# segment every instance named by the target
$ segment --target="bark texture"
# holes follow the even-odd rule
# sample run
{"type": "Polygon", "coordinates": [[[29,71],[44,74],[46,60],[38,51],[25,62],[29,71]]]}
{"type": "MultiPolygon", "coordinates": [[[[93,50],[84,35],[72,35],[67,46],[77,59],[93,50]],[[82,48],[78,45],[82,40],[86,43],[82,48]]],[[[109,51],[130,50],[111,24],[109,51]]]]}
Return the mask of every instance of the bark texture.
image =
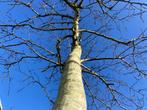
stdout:
{"type": "Polygon", "coordinates": [[[61,80],[61,82],[57,98],[52,110],[85,110],[87,109],[86,104],[86,98],[83,84],[82,80],[81,67],[81,63],[80,59],[81,55],[81,50],[82,52],[81,46],[77,45],[79,46],[74,46],[74,47],[64,67],[63,74],[61,80]]]}

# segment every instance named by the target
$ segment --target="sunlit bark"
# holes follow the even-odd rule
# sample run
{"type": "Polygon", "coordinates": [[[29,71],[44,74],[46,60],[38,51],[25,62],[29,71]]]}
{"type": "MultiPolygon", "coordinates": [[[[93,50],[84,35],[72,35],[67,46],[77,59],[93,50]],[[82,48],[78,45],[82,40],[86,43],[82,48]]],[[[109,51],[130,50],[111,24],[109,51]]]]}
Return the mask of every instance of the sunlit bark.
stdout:
{"type": "Polygon", "coordinates": [[[81,46],[77,45],[79,46],[74,46],[74,47],[66,63],[65,64],[62,77],[58,95],[57,99],[53,107],[53,110],[86,110],[86,98],[83,84],[82,80],[81,69],[81,59],[80,61],[81,54],[81,50],[82,52],[81,46]]]}

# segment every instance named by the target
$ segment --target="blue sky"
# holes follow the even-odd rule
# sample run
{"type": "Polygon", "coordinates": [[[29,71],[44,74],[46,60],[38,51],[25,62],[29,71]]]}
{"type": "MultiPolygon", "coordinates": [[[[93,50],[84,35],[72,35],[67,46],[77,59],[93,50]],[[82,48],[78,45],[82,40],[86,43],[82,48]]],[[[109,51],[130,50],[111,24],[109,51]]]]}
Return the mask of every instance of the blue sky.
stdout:
{"type": "MultiPolygon", "coordinates": [[[[10,69],[10,79],[8,78],[4,72],[6,71],[3,66],[0,66],[0,98],[1,98],[4,109],[5,110],[48,110],[51,106],[42,89],[36,84],[30,84],[31,80],[24,80],[27,78],[26,75],[31,74],[38,80],[41,80],[43,84],[44,83],[46,77],[50,77],[45,73],[41,73],[40,75],[41,68],[49,64],[47,62],[43,62],[40,60],[34,60],[28,61],[28,60],[18,65],[16,65],[10,69]],[[21,67],[21,72],[20,70],[21,67]],[[37,70],[35,69],[38,68],[37,70]]],[[[124,40],[133,39],[131,38],[137,37],[140,33],[140,32],[146,28],[147,20],[147,14],[144,14],[143,17],[144,21],[142,21],[139,17],[135,17],[123,21],[119,21],[110,26],[111,30],[107,32],[103,32],[106,34],[118,39],[120,38],[124,40]]],[[[54,33],[50,34],[47,32],[35,32],[26,28],[22,30],[15,31],[16,33],[24,38],[33,40],[42,45],[53,51],[56,51],[54,46],[56,38],[57,33],[54,33]],[[41,40],[40,38],[41,35],[41,40]]],[[[1,10],[0,13],[1,14],[0,19],[0,23],[13,23],[16,18],[17,22],[18,22],[25,19],[35,14],[26,8],[20,7],[15,8],[7,13],[6,12],[11,8],[7,5],[2,3],[0,3],[1,10]]],[[[101,24],[108,22],[112,23],[113,22],[108,20],[110,19],[102,20],[102,22],[97,22],[93,27],[94,21],[90,18],[85,18],[80,24],[80,28],[88,28],[95,30],[101,24]]],[[[49,93],[52,98],[55,98],[55,94],[57,94],[57,86],[59,82],[60,75],[57,75],[55,79],[50,82],[51,83],[48,87],[48,89],[49,93]]],[[[97,39],[96,42],[101,42],[99,45],[99,43],[95,45],[95,49],[98,49],[104,46],[109,44],[109,42],[104,40],[105,39],[97,39]]],[[[142,88],[146,87],[146,82],[144,78],[143,79],[138,85],[142,88]]],[[[120,76],[123,80],[128,80],[129,84],[133,82],[130,77],[120,76]]],[[[112,54],[110,49],[107,50],[109,51],[102,56],[108,56],[112,54]]],[[[105,70],[104,73],[106,74],[111,73],[114,71],[113,70],[112,67],[109,71],[105,70]]],[[[22,47],[16,49],[25,50],[23,51],[30,52],[24,49],[26,48],[22,46],[22,47]]],[[[38,7],[37,6],[40,0],[37,0],[36,4],[34,4],[34,7],[38,7]]],[[[66,34],[63,32],[58,32],[58,34],[62,35],[66,34]]],[[[83,58],[87,51],[85,49],[83,52],[83,58]]],[[[61,9],[63,8],[60,5],[56,8],[61,9]]],[[[70,14],[74,14],[70,11],[65,11],[70,14]]],[[[147,110],[147,106],[143,108],[143,110],[147,110]]],[[[49,75],[53,72],[52,71],[48,71],[49,75]]],[[[123,69],[120,71],[124,72],[127,70],[123,69]]],[[[126,15],[125,11],[121,16],[126,15]]],[[[3,55],[3,51],[0,51],[0,54],[3,55]]],[[[63,50],[63,54],[69,53],[64,51],[63,50]]],[[[87,11],[84,12],[83,10],[83,16],[86,12],[87,11]]],[[[87,42],[83,42],[83,46],[87,42]]],[[[118,73],[115,77],[119,77],[118,73]]],[[[42,22],[39,20],[35,22],[42,22]]],[[[94,57],[95,54],[90,55],[94,57]]],[[[102,62],[97,63],[101,65],[102,62]]],[[[113,109],[116,110],[120,110],[116,108],[113,109]]],[[[145,65],[143,68],[147,69],[146,68],[145,65]]],[[[144,104],[147,105],[147,102],[144,104]]],[[[63,44],[63,48],[65,44],[63,44]]],[[[56,76],[56,72],[54,72],[55,74],[56,76]]],[[[115,74],[111,74],[112,76],[115,74]]],[[[131,109],[129,110],[133,110],[133,108],[131,109]]],[[[38,23],[35,25],[40,24],[38,23]]],[[[0,37],[2,36],[1,34],[0,37]]]]}
{"type": "MultiPolygon", "coordinates": [[[[38,85],[31,85],[26,87],[26,84],[25,84],[21,81],[25,79],[26,78],[21,78],[25,76],[25,75],[18,74],[21,72],[17,69],[19,68],[13,68],[11,71],[12,78],[10,82],[8,78],[4,78],[3,67],[0,67],[1,71],[0,76],[1,76],[0,85],[0,95],[2,102],[4,110],[35,110],[33,109],[40,110],[48,110],[49,106],[48,100],[47,99],[42,91],[38,85]],[[21,90],[21,92],[18,90],[23,89],[21,88],[25,87],[25,89],[21,90]],[[15,76],[16,74],[16,78],[15,76]],[[10,93],[9,91],[10,89],[10,93]]],[[[5,23],[8,21],[12,21],[7,17],[10,16],[15,19],[16,18],[19,22],[28,16],[32,15],[32,14],[29,10],[28,12],[26,7],[25,10],[17,8],[12,11],[13,12],[8,12],[8,11],[11,7],[8,6],[8,5],[1,3],[0,4],[2,17],[1,15],[0,19],[1,23],[5,23]]],[[[26,66],[25,64],[26,68],[24,66],[23,68],[24,70],[27,69],[27,64],[26,66]]],[[[29,64],[28,67],[30,66],[29,64]]]]}

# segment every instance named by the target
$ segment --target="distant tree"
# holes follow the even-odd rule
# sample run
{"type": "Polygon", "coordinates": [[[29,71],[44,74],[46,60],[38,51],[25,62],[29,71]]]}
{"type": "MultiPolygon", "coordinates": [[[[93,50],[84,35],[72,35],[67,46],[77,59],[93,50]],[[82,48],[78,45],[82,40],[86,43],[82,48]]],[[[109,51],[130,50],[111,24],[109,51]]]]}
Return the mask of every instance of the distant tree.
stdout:
{"type": "MultiPolygon", "coordinates": [[[[20,67],[20,73],[24,71],[28,71],[25,80],[32,83],[37,84],[42,88],[51,105],[52,110],[87,110],[85,109],[94,110],[116,110],[114,109],[125,110],[131,109],[138,110],[142,110],[144,106],[145,95],[144,91],[147,90],[138,84],[141,80],[147,76],[146,72],[147,60],[147,41],[146,30],[142,30],[138,36],[134,36],[124,37],[117,33],[115,34],[110,32],[117,27],[118,30],[125,33],[121,35],[127,35],[123,29],[118,25],[124,23],[131,18],[132,22],[138,16],[142,20],[144,20],[144,16],[147,10],[147,4],[145,1],[133,0],[14,0],[8,1],[0,1],[8,10],[5,17],[0,24],[0,42],[1,64],[6,68],[8,76],[11,78],[11,68],[18,66],[20,67]],[[37,79],[33,73],[34,71],[40,73],[37,77],[42,77],[37,79]],[[57,85],[59,85],[59,89],[57,91],[57,85]],[[29,68],[25,65],[30,65],[29,68]],[[57,96],[53,95],[57,93],[57,96]]],[[[137,26],[133,29],[140,30],[137,26]]]]}

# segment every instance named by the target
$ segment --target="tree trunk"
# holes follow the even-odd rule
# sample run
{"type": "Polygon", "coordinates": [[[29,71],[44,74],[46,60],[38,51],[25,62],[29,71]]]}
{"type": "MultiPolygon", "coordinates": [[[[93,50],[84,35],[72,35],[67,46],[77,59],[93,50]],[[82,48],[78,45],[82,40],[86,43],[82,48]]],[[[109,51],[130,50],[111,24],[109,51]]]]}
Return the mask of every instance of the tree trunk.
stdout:
{"type": "Polygon", "coordinates": [[[82,80],[81,67],[81,60],[80,62],[81,52],[82,50],[80,45],[76,45],[78,46],[74,46],[72,51],[66,63],[65,64],[63,72],[59,89],[57,98],[55,103],[53,107],[53,110],[85,110],[87,109],[86,104],[86,98],[83,84],[82,80]]]}

